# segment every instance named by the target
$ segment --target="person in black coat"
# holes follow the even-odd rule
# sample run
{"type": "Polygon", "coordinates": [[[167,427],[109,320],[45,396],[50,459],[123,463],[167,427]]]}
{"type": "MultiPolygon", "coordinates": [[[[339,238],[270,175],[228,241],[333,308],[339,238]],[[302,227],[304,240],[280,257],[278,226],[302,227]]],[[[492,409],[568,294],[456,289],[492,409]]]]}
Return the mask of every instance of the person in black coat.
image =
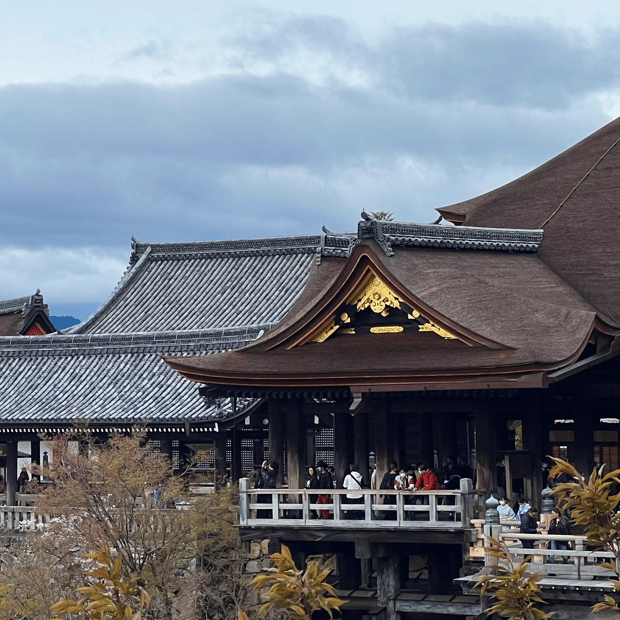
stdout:
{"type": "MultiPolygon", "coordinates": [[[[318,476],[316,470],[314,466],[309,466],[308,470],[306,482],[306,488],[311,489],[319,489],[319,481],[318,476]]],[[[317,504],[318,495],[316,494],[312,494],[308,497],[311,504],[317,504]]],[[[311,511],[311,518],[320,518],[319,512],[315,511],[311,511]]]]}
{"type": "MultiPolygon", "coordinates": [[[[317,463],[318,472],[318,489],[334,489],[333,479],[331,473],[327,470],[328,465],[322,460],[317,463]]],[[[326,504],[331,503],[331,494],[319,494],[317,501],[318,504],[326,504]]],[[[330,519],[330,514],[328,510],[321,510],[319,518],[326,519],[330,519]]]]}
{"type": "MultiPolygon", "coordinates": [[[[264,461],[260,469],[258,470],[256,478],[255,488],[260,489],[275,489],[276,485],[279,466],[277,462],[268,463],[268,461],[264,461]]],[[[270,518],[273,516],[271,510],[257,510],[257,518],[270,518]]],[[[271,503],[271,495],[258,495],[258,503],[271,503]]]]}
{"type": "MultiPolygon", "coordinates": [[[[554,507],[552,510],[552,517],[549,523],[548,533],[554,535],[569,535],[569,527],[568,522],[564,514],[560,508],[554,507]]],[[[568,541],[561,541],[551,540],[549,544],[549,549],[560,550],[568,550],[569,546],[568,541]]],[[[549,555],[548,562],[551,563],[555,563],[555,557],[549,555]]],[[[570,559],[566,556],[563,559],[563,563],[568,564],[570,559]]]]}
{"type": "MultiPolygon", "coordinates": [[[[534,534],[538,533],[538,510],[532,506],[527,513],[521,515],[520,520],[520,533],[534,534]]],[[[533,549],[534,545],[534,540],[522,540],[522,544],[523,548],[533,549]]]]}

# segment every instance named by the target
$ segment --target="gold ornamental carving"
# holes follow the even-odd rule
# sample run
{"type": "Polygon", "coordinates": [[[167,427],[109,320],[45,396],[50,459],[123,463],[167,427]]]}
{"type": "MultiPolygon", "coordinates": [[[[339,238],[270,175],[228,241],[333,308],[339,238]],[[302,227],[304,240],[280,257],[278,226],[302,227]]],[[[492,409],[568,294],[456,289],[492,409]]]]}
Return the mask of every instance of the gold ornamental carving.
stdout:
{"type": "Polygon", "coordinates": [[[370,333],[398,333],[404,331],[404,328],[401,326],[375,326],[370,328],[370,333]]]}
{"type": "Polygon", "coordinates": [[[400,300],[391,290],[388,286],[377,277],[373,277],[363,290],[360,297],[357,302],[357,311],[360,312],[369,307],[373,312],[387,316],[388,314],[388,307],[395,308],[400,308],[400,300]]]}
{"type": "Polygon", "coordinates": [[[446,339],[458,339],[457,337],[448,331],[436,325],[431,322],[429,322],[419,326],[419,332],[433,332],[446,339]]]}
{"type": "Polygon", "coordinates": [[[339,327],[333,319],[328,325],[312,338],[312,341],[320,343],[323,342],[336,331],[339,327]]]}

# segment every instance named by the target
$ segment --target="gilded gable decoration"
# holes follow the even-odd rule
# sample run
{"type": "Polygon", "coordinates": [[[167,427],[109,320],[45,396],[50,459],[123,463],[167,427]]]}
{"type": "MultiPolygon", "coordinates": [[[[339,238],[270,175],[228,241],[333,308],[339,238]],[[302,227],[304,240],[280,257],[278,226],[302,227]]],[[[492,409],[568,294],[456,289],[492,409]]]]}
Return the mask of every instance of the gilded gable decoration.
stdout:
{"type": "Polygon", "coordinates": [[[432,332],[446,339],[459,339],[456,335],[430,321],[421,314],[419,310],[408,305],[374,271],[369,270],[355,289],[346,299],[338,311],[329,319],[323,322],[307,339],[300,343],[311,342],[321,343],[336,333],[343,335],[352,335],[367,332],[374,334],[397,333],[412,329],[422,332],[432,332]],[[367,322],[360,327],[359,319],[356,323],[356,315],[368,310],[386,319],[385,323],[379,320],[380,324],[375,321],[369,326],[367,322]]]}

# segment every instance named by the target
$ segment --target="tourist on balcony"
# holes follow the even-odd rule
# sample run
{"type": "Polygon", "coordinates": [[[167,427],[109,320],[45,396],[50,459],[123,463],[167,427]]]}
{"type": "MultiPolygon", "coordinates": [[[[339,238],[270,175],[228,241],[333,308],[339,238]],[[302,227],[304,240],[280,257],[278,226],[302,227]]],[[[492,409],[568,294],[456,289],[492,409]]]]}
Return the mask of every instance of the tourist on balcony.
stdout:
{"type": "Polygon", "coordinates": [[[519,498],[518,502],[518,506],[517,517],[519,520],[523,515],[527,514],[531,507],[527,499],[523,498],[519,498]]]}
{"type": "Polygon", "coordinates": [[[507,498],[504,496],[500,498],[499,503],[497,510],[501,518],[508,519],[517,519],[517,516],[512,508],[509,504],[507,498]]]}
{"type": "MultiPolygon", "coordinates": [[[[334,485],[332,475],[328,470],[328,466],[326,462],[321,460],[317,463],[318,471],[319,471],[318,478],[319,483],[317,488],[326,490],[331,488],[333,491],[334,485]]],[[[317,504],[331,504],[330,495],[326,494],[319,494],[317,500],[317,504]]],[[[320,511],[320,518],[329,520],[330,516],[329,510],[325,509],[320,511]]]]}
{"type": "MultiPolygon", "coordinates": [[[[408,466],[401,468],[399,473],[394,482],[394,490],[403,491],[407,492],[404,499],[406,505],[413,503],[414,499],[410,492],[414,489],[416,480],[415,477],[408,473],[408,466]]],[[[413,512],[407,511],[405,516],[406,520],[412,520],[413,512]]]]}
{"type": "MultiPolygon", "coordinates": [[[[568,521],[560,508],[554,507],[552,510],[552,517],[549,523],[548,533],[552,535],[569,535],[568,521]]],[[[549,540],[549,548],[555,550],[569,550],[569,545],[568,541],[563,541],[549,540]]],[[[549,556],[548,563],[555,563],[555,556],[549,556]]],[[[569,564],[569,558],[564,555],[563,560],[563,564],[569,564]]]]}
{"type": "Polygon", "coordinates": [[[432,471],[428,465],[422,463],[419,467],[419,475],[415,485],[414,490],[440,490],[441,488],[436,474],[432,471]]]}
{"type": "MultiPolygon", "coordinates": [[[[380,488],[384,490],[394,490],[394,483],[399,471],[397,463],[393,461],[389,465],[389,470],[383,477],[380,488]]],[[[383,495],[383,503],[387,505],[396,505],[396,495],[383,495]]],[[[387,511],[384,518],[390,520],[395,520],[397,516],[395,511],[387,511]]]]}
{"type": "MultiPolygon", "coordinates": [[[[279,464],[276,462],[269,463],[265,460],[258,471],[256,479],[255,488],[260,489],[275,489],[276,487],[277,477],[279,468],[279,464]]],[[[257,518],[269,518],[273,516],[272,510],[257,510],[257,518]]],[[[272,503],[271,495],[264,494],[266,495],[258,495],[258,503],[272,503]]]]}
{"type": "Polygon", "coordinates": [[[17,493],[26,493],[26,487],[30,479],[29,475],[25,467],[23,467],[19,475],[17,482],[17,493]]]}
{"type": "MultiPolygon", "coordinates": [[[[306,483],[306,488],[311,489],[319,489],[319,480],[317,472],[314,466],[309,466],[306,483]]],[[[308,497],[311,504],[317,504],[318,495],[316,494],[312,494],[308,497]]],[[[310,511],[311,519],[320,518],[318,511],[310,511]]]]}
{"type": "MultiPolygon", "coordinates": [[[[351,464],[349,473],[345,477],[343,483],[343,488],[351,490],[361,490],[363,487],[363,477],[359,472],[359,466],[356,464],[351,464]]],[[[352,504],[362,504],[364,500],[364,497],[362,493],[346,493],[347,503],[352,504]]],[[[358,510],[346,510],[345,513],[347,519],[363,519],[364,513],[358,510]]]]}
{"type": "MultiPolygon", "coordinates": [[[[533,534],[538,533],[538,511],[536,508],[530,507],[528,511],[520,517],[520,533],[533,534]]],[[[524,548],[533,549],[534,544],[534,540],[522,540],[522,547],[524,548]]]]}

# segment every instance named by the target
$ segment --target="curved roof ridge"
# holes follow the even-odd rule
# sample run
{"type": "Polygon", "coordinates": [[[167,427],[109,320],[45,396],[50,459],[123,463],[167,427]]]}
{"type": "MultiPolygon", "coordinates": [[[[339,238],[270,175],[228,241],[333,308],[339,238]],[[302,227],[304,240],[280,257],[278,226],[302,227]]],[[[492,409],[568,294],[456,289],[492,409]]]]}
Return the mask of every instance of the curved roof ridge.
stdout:
{"type": "Polygon", "coordinates": [[[136,349],[143,353],[163,351],[179,354],[193,352],[197,349],[222,350],[221,345],[228,349],[233,349],[257,339],[272,327],[272,323],[246,326],[216,329],[158,332],[145,332],[106,334],[77,334],[73,335],[61,334],[47,336],[19,337],[0,337],[0,356],[20,354],[63,355],[82,352],[99,352],[106,350],[118,353],[123,352],[132,352],[136,349]]]}
{"type": "Polygon", "coordinates": [[[132,266],[128,267],[120,281],[107,299],[100,307],[83,322],[66,330],[63,330],[62,334],[80,334],[85,330],[104,314],[117,298],[125,289],[131,281],[142,268],[150,254],[150,249],[147,248],[140,259],[132,266]]]}
{"type": "Polygon", "coordinates": [[[132,247],[133,251],[131,259],[132,262],[143,255],[148,247],[153,255],[193,254],[250,251],[264,251],[284,249],[311,248],[320,248],[324,243],[322,234],[307,235],[235,240],[183,242],[159,243],[132,241],[132,247]]]}

